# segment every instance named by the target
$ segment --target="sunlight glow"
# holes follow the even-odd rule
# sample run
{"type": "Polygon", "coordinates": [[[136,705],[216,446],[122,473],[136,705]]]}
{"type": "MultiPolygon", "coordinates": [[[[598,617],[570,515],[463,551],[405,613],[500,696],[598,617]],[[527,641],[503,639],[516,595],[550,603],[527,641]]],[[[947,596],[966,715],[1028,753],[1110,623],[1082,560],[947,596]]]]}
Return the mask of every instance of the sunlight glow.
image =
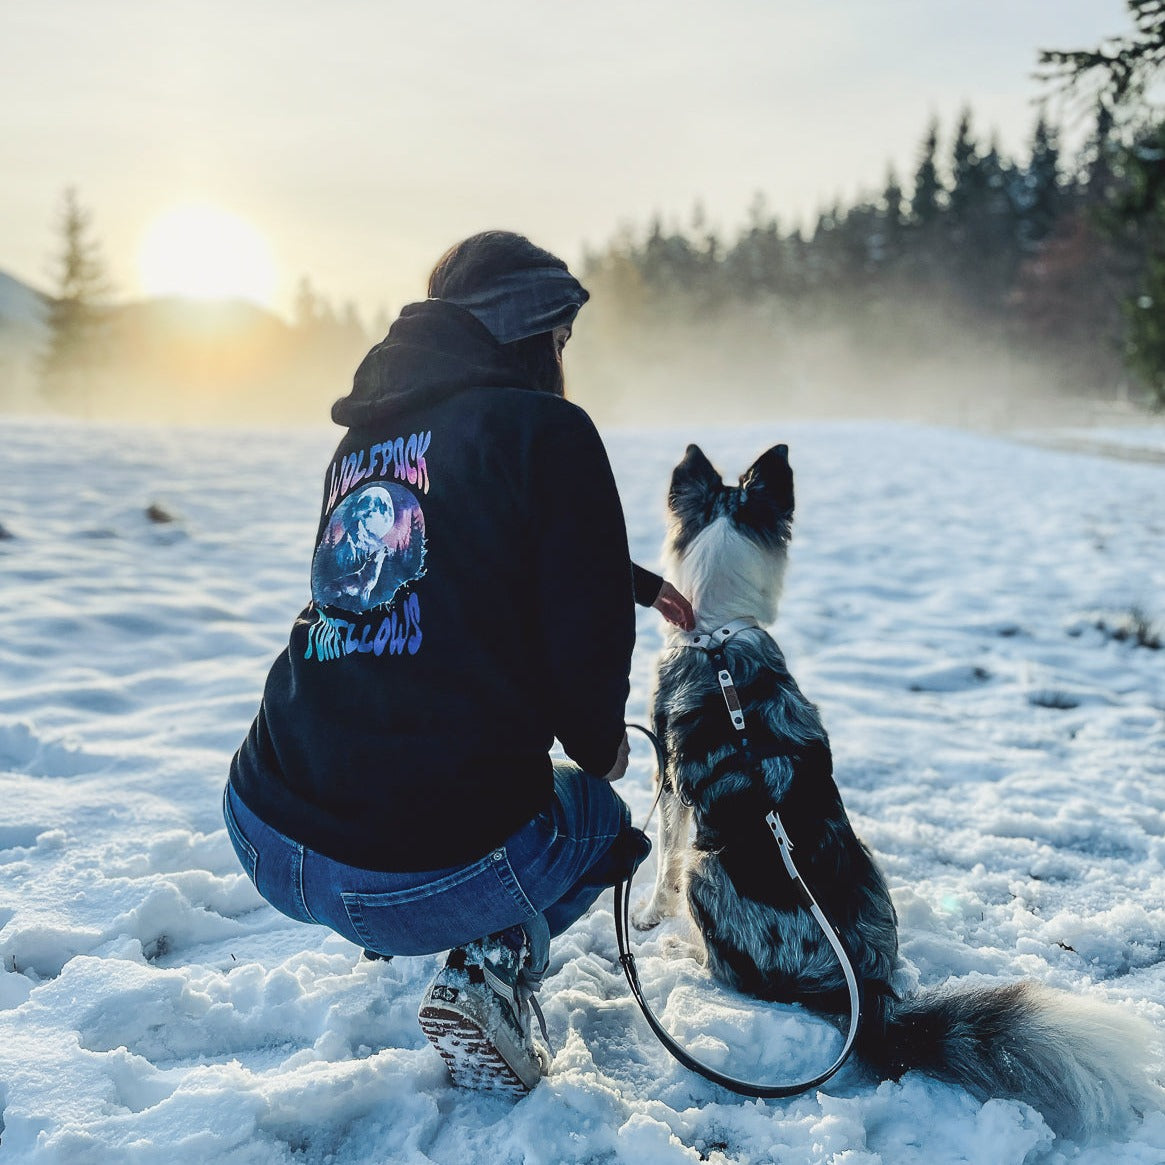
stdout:
{"type": "Polygon", "coordinates": [[[272,252],[264,236],[246,220],[211,204],[187,203],[167,210],[152,221],[142,236],[138,254],[138,269],[141,288],[147,296],[180,296],[213,299],[241,298],[265,306],[271,306],[277,283],[277,270],[272,252]]]}

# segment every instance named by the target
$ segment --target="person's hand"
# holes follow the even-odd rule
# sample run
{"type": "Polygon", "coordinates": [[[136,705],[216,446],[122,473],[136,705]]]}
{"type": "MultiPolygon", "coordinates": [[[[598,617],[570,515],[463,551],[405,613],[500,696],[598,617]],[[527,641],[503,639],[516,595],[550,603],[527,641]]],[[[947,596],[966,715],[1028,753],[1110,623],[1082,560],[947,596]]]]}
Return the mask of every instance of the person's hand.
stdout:
{"type": "Polygon", "coordinates": [[[628,766],[630,751],[630,747],[627,733],[625,732],[620,746],[615,764],[611,770],[605,775],[604,779],[609,782],[617,781],[625,775],[628,766]]]}
{"type": "Polygon", "coordinates": [[[671,584],[664,579],[657,597],[652,605],[669,622],[686,631],[692,631],[695,626],[695,617],[693,609],[688,599],[671,584]]]}

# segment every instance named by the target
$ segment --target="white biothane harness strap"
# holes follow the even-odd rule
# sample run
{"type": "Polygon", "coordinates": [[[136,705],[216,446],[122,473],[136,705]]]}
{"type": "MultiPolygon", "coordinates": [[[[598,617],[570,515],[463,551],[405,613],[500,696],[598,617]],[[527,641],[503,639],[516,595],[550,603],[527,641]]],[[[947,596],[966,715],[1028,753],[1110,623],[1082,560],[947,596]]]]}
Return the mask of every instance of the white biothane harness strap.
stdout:
{"type": "Polygon", "coordinates": [[[754,618],[741,618],[729,622],[709,632],[679,633],[676,646],[704,650],[712,660],[733,727],[743,733],[745,724],[742,706],[730,672],[724,664],[723,647],[732,637],[741,631],[759,628],[759,623],[754,618]]]}
{"type": "Polygon", "coordinates": [[[744,617],[725,623],[710,631],[700,632],[674,632],[677,643],[672,646],[692,647],[707,650],[722,645],[738,632],[749,629],[759,629],[760,625],[756,619],[749,617],[744,617]]]}

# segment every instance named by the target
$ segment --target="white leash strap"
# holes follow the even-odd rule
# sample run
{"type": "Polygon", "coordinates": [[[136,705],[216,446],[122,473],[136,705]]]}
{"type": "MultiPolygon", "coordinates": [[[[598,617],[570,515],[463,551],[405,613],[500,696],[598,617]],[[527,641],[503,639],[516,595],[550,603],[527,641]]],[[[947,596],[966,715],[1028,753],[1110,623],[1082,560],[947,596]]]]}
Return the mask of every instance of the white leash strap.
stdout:
{"type": "Polygon", "coordinates": [[[851,962],[841,943],[836,931],[826,917],[801,877],[792,859],[791,853],[793,845],[776,810],[772,810],[766,815],[765,820],[776,840],[785,869],[801,897],[804,906],[814,918],[835,953],[846,981],[850,999],[850,1023],[845,1042],[831,1074],[844,1063],[854,1045],[860,1024],[860,991],[851,962]]]}
{"type": "MultiPolygon", "coordinates": [[[[852,1051],[860,1023],[860,992],[853,968],[837,934],[803,881],[791,857],[792,844],[777,812],[772,809],[765,819],[776,840],[784,867],[795,887],[802,904],[818,924],[837,957],[849,991],[850,1019],[849,1030],[842,1049],[831,1066],[814,1078],[787,1085],[759,1085],[726,1075],[697,1060],[668,1033],[648,1003],[642,989],[630,944],[630,893],[634,870],[624,882],[616,885],[614,906],[616,933],[621,962],[631,991],[650,1027],[668,1051],[683,1065],[707,1079],[738,1094],[760,1098],[784,1098],[794,1096],[819,1086],[833,1076],[843,1065],[852,1051]]],[[[637,724],[627,726],[642,732],[652,743],[656,753],[658,790],[644,825],[646,831],[662,793],[665,764],[662,743],[647,729],[637,724]]]]}

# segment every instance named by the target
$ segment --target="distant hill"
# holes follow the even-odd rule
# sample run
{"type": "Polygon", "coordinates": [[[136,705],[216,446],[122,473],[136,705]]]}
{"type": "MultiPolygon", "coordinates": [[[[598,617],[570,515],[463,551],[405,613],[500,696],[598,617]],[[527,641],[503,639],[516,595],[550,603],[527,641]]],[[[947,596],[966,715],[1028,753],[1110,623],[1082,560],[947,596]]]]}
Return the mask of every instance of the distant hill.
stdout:
{"type": "Polygon", "coordinates": [[[0,412],[64,412],[85,417],[195,423],[325,423],[332,402],[350,388],[352,373],[371,343],[358,323],[326,312],[293,326],[266,309],[242,300],[203,300],[171,297],[112,304],[104,313],[108,325],[88,372],[72,382],[66,395],[47,400],[39,389],[38,357],[47,344],[49,297],[0,271],[0,412]]]}
{"type": "Polygon", "coordinates": [[[113,309],[110,319],[110,362],[117,380],[103,395],[102,415],[140,415],[170,421],[230,420],[235,413],[249,419],[262,411],[260,402],[270,398],[287,376],[291,363],[291,328],[276,315],[242,300],[203,300],[168,297],[125,303],[113,309]]]}
{"type": "Polygon", "coordinates": [[[47,298],[40,292],[0,269],[0,327],[8,328],[31,327],[35,329],[43,329],[47,312],[47,298]]]}
{"type": "Polygon", "coordinates": [[[47,336],[48,300],[42,293],[5,272],[0,270],[0,409],[24,409],[36,406],[36,362],[47,336]]]}

